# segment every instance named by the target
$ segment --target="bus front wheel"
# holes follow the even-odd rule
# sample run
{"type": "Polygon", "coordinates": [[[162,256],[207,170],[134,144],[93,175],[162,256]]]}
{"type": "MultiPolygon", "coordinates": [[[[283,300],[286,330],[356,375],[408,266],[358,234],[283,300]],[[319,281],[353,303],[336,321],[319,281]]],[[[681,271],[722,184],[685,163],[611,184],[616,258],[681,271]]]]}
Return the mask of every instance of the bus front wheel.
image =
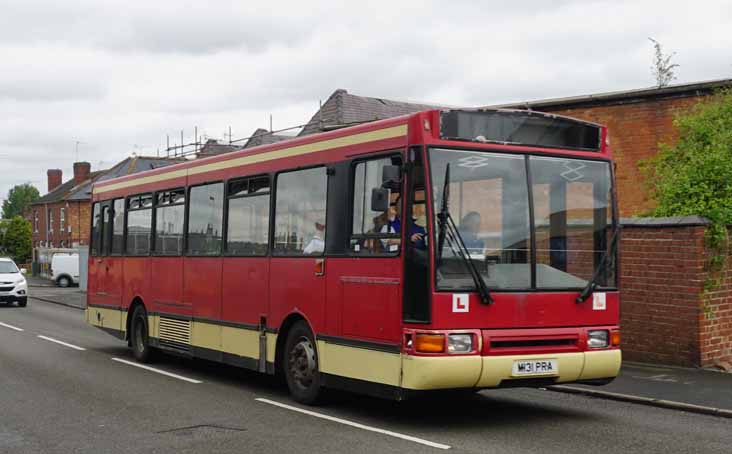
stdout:
{"type": "Polygon", "coordinates": [[[152,348],[149,343],[149,334],[147,316],[146,312],[143,306],[137,306],[133,313],[130,328],[130,342],[135,359],[140,362],[150,362],[152,358],[152,348]]]}
{"type": "Polygon", "coordinates": [[[322,393],[316,345],[312,334],[306,322],[299,320],[290,330],[287,336],[285,354],[285,362],[284,367],[287,384],[293,399],[301,403],[312,405],[317,403],[322,393]]]}

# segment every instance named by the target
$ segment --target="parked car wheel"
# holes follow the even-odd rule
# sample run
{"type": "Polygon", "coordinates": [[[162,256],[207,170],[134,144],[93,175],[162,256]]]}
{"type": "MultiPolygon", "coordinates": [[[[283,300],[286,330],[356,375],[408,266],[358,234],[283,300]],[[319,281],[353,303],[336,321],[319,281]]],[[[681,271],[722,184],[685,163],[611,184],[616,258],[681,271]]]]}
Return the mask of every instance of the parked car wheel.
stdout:
{"type": "Polygon", "coordinates": [[[57,283],[59,287],[65,288],[70,286],[71,284],[71,279],[66,276],[62,276],[57,279],[57,283]]]}
{"type": "Polygon", "coordinates": [[[17,304],[20,307],[26,307],[27,305],[27,296],[26,298],[22,298],[18,299],[17,304]]]}

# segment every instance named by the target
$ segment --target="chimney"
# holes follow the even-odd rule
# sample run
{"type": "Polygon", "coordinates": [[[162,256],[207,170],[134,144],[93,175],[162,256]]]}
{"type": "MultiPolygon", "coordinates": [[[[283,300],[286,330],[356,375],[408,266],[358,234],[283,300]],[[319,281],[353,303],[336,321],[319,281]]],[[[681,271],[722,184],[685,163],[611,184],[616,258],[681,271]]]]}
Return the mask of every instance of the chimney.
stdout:
{"type": "Polygon", "coordinates": [[[89,162],[75,162],[73,165],[74,179],[75,185],[78,185],[85,181],[89,178],[90,171],[91,167],[89,162]]]}
{"type": "Polygon", "coordinates": [[[58,169],[47,169],[48,192],[50,193],[62,184],[62,170],[58,169]]]}

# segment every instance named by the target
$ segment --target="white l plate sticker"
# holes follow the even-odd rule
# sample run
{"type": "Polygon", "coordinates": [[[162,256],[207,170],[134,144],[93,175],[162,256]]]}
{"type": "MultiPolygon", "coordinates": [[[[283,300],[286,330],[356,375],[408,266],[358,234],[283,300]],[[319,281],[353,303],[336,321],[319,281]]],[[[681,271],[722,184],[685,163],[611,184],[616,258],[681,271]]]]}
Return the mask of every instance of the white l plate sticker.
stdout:
{"type": "Polygon", "coordinates": [[[593,293],[593,310],[606,310],[606,293],[602,292],[597,292],[593,293]]]}
{"type": "Polygon", "coordinates": [[[465,313],[469,312],[469,294],[452,294],[452,312],[457,313],[465,313]]]}

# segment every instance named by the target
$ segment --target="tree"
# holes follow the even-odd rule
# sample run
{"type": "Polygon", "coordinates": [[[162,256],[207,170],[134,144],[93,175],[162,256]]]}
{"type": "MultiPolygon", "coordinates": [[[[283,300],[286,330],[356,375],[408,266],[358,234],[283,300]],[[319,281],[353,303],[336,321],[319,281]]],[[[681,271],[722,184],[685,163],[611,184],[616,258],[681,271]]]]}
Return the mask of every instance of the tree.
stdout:
{"type": "Polygon", "coordinates": [[[662,216],[700,215],[709,219],[713,222],[712,235],[719,240],[723,239],[727,226],[732,226],[732,91],[724,90],[714,95],[709,101],[697,104],[690,113],[676,118],[674,123],[679,132],[679,139],[675,145],[661,144],[659,154],[643,164],[649,175],[651,194],[657,203],[654,215],[662,216]]]}
{"type": "Polygon", "coordinates": [[[39,199],[40,197],[39,191],[32,185],[26,182],[25,184],[17,185],[9,190],[6,200],[3,201],[2,210],[2,219],[11,219],[16,216],[22,216],[31,203],[39,199]]]}
{"type": "Polygon", "coordinates": [[[658,88],[666,87],[672,81],[676,79],[674,69],[681,66],[670,61],[677,54],[674,52],[669,55],[664,55],[661,43],[652,38],[647,38],[653,43],[654,51],[654,59],[651,67],[651,71],[656,81],[658,88]]]}
{"type": "Polygon", "coordinates": [[[3,244],[2,248],[17,264],[26,263],[31,259],[32,251],[32,231],[30,222],[20,216],[16,216],[9,220],[4,222],[3,244]]]}

